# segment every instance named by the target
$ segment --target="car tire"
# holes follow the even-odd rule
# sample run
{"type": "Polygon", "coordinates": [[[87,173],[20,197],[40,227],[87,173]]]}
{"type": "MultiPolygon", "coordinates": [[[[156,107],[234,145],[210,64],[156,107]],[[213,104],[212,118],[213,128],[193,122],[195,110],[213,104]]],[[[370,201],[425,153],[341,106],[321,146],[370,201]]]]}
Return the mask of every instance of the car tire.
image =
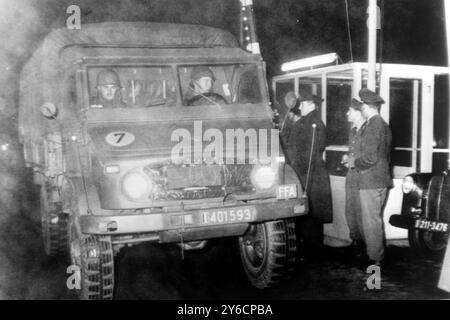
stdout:
{"type": "Polygon", "coordinates": [[[408,229],[408,237],[410,245],[413,250],[419,257],[434,260],[442,260],[445,253],[447,242],[448,244],[448,234],[446,234],[416,229],[408,229]]]}
{"type": "Polygon", "coordinates": [[[253,286],[261,289],[270,287],[276,284],[293,271],[296,258],[296,243],[295,224],[292,219],[284,220],[272,221],[256,224],[251,226],[247,233],[238,239],[240,254],[244,269],[247,277],[253,286]]]}

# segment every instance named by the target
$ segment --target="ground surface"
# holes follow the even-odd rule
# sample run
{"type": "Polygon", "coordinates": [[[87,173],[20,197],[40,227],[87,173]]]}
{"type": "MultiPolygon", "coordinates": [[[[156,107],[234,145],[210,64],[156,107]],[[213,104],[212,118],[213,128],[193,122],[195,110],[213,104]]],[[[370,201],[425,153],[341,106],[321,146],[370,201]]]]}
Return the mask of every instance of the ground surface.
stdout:
{"type": "MultiPolygon", "coordinates": [[[[441,266],[431,261],[416,259],[409,248],[391,247],[387,248],[387,262],[381,271],[381,290],[367,290],[366,285],[367,274],[360,268],[355,265],[354,260],[348,249],[328,248],[299,264],[292,279],[273,289],[263,291],[254,289],[248,284],[241,266],[234,239],[226,239],[212,242],[204,250],[185,252],[185,259],[181,260],[181,253],[178,247],[146,244],[123,249],[116,260],[117,268],[117,282],[116,299],[322,299],[449,299],[450,295],[436,288],[441,266]]],[[[40,231],[35,223],[18,214],[8,217],[3,216],[0,225],[0,299],[75,299],[76,295],[66,288],[67,271],[68,263],[47,258],[42,248],[40,231]]]]}

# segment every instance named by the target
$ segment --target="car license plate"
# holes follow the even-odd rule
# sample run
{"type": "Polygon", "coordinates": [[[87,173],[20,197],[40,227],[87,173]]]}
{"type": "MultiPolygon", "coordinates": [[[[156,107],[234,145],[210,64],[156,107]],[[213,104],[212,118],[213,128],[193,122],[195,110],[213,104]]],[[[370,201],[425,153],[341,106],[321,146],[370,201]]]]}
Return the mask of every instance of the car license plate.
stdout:
{"type": "Polygon", "coordinates": [[[278,186],[277,191],[277,199],[288,199],[297,198],[297,185],[295,184],[288,184],[286,185],[282,185],[278,186]]]}
{"type": "Polygon", "coordinates": [[[415,228],[420,229],[432,231],[441,232],[447,232],[448,230],[448,223],[432,221],[424,219],[419,219],[415,221],[415,228]]]}
{"type": "Polygon", "coordinates": [[[201,212],[202,220],[202,224],[225,224],[232,223],[247,222],[255,220],[256,210],[254,206],[246,206],[244,207],[224,208],[220,209],[204,211],[201,212]]]}

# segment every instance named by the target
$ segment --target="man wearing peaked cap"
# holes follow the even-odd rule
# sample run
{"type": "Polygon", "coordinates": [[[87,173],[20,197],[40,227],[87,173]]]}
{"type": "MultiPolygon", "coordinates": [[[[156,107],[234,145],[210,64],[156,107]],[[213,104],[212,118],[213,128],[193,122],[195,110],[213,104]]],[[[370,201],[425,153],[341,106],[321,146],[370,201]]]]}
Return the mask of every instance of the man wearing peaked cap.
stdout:
{"type": "Polygon", "coordinates": [[[390,128],[379,114],[379,107],[385,102],[378,94],[365,88],[360,90],[359,95],[362,102],[361,108],[362,114],[366,121],[362,127],[359,142],[355,147],[353,160],[349,162],[349,168],[357,171],[361,209],[361,218],[363,229],[364,241],[366,245],[366,251],[369,258],[369,264],[380,264],[384,257],[384,236],[383,219],[382,214],[387,197],[388,190],[392,185],[392,181],[390,171],[390,148],[392,137],[390,128]]]}
{"type": "Polygon", "coordinates": [[[352,240],[352,248],[356,255],[361,255],[363,247],[363,226],[361,216],[361,207],[359,189],[359,174],[355,169],[354,161],[355,159],[355,154],[360,154],[361,129],[365,120],[362,114],[362,107],[363,103],[353,98],[347,112],[347,119],[350,124],[349,137],[349,148],[348,153],[343,156],[341,163],[348,168],[345,185],[345,214],[347,223],[349,230],[350,239],[352,240]]]}
{"type": "Polygon", "coordinates": [[[385,103],[384,99],[376,93],[366,88],[363,88],[359,91],[359,95],[362,102],[367,104],[369,105],[378,106],[385,103]]]}

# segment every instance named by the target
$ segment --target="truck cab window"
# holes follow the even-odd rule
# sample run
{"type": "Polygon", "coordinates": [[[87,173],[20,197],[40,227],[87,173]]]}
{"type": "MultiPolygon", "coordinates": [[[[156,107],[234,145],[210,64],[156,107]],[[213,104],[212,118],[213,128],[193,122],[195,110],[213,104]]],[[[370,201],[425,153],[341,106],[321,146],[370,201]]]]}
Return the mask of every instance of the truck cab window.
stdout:
{"type": "Polygon", "coordinates": [[[155,106],[167,106],[174,105],[176,101],[176,87],[173,78],[172,69],[169,67],[151,67],[124,67],[90,68],[88,72],[89,78],[90,108],[143,108],[155,106]]]}
{"type": "Polygon", "coordinates": [[[229,64],[227,65],[201,65],[179,66],[178,72],[182,94],[182,101],[185,106],[190,106],[214,104],[225,105],[223,104],[258,103],[262,102],[262,97],[260,84],[256,65],[248,64],[229,64]]]}

